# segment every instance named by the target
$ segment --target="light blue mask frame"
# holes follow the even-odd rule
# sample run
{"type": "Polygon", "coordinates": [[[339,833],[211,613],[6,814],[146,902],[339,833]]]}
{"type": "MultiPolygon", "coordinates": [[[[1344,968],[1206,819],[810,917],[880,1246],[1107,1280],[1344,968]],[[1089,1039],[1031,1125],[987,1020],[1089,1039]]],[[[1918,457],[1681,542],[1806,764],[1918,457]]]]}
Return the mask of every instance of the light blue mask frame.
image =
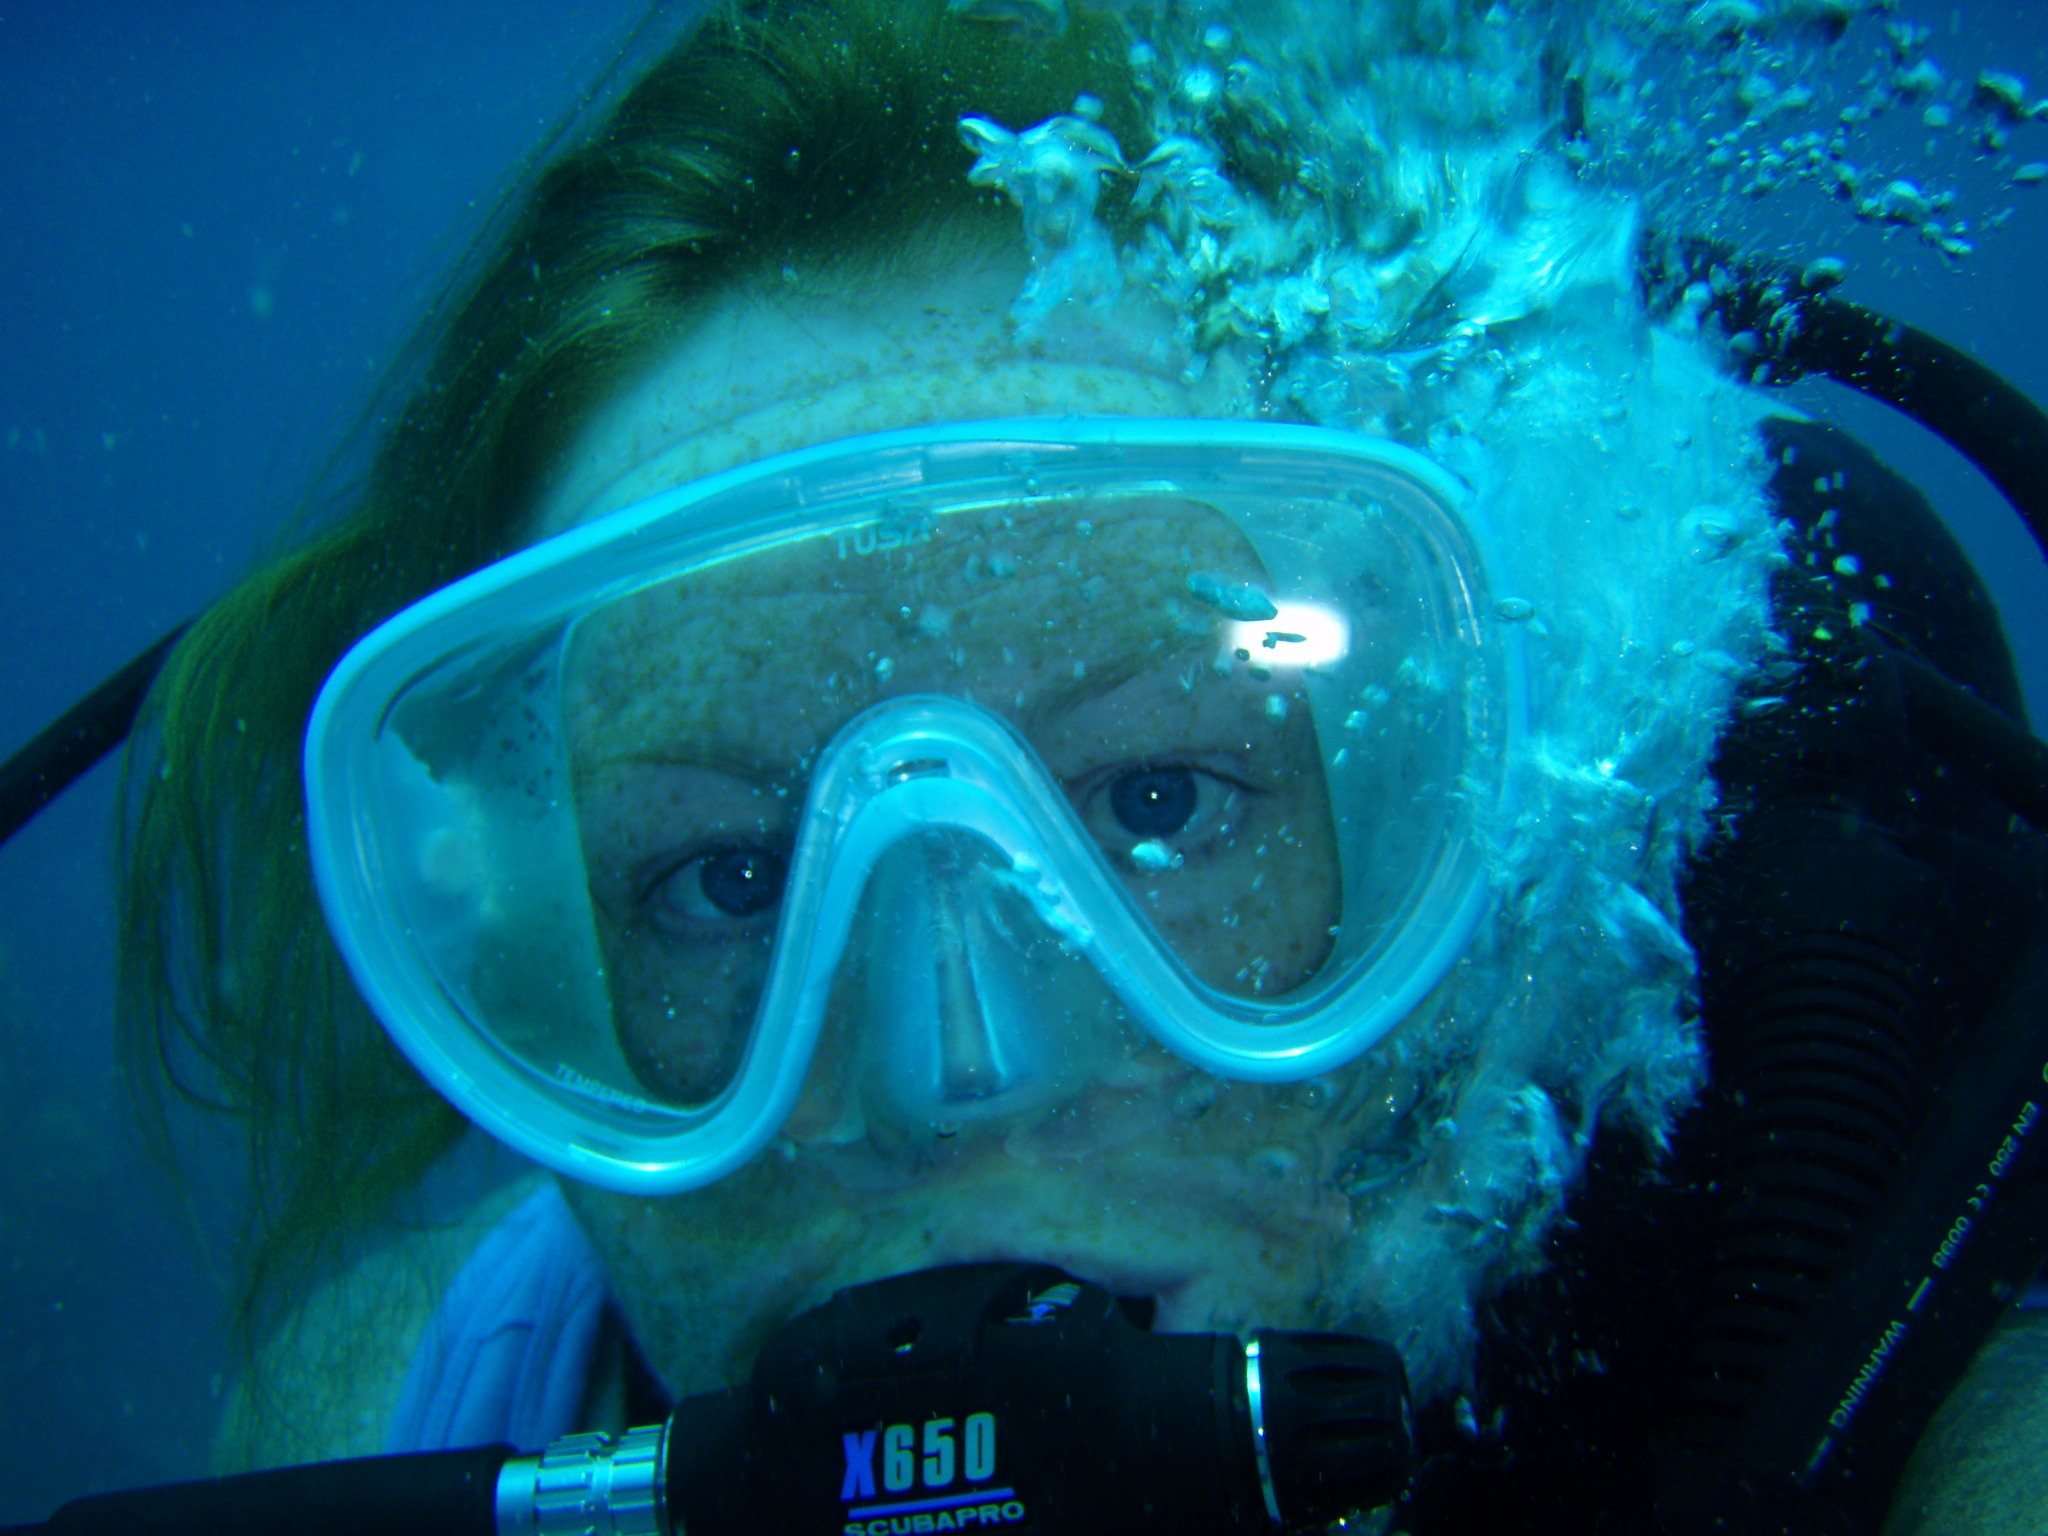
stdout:
{"type": "MultiPolygon", "coordinates": [[[[1137,1024],[1190,1064],[1229,1079],[1274,1084],[1322,1075],[1368,1052],[1430,992],[1464,947],[1489,900],[1484,831],[1512,819],[1500,767],[1528,727],[1517,627],[1492,622],[1487,590],[1507,590],[1457,481],[1415,453],[1383,441],[1318,428],[1212,421],[1083,418],[979,422],[873,435],[784,455],[665,492],[517,553],[414,604],[357,644],[332,671],[310,718],[304,755],[310,855],[329,926],[367,1003],[425,1078],[484,1129],[553,1170],[613,1190],[656,1195],[705,1185],[747,1162],[774,1138],[802,1092],[850,924],[871,870],[901,840],[934,832],[970,834],[1010,864],[1005,878],[1068,950],[1087,959],[1137,1024]],[[670,1106],[622,1081],[572,813],[558,813],[566,781],[561,743],[539,745],[530,781],[556,785],[517,809],[463,800],[404,741],[397,722],[446,675],[484,676],[495,658],[545,679],[570,625],[602,604],[732,551],[961,500],[1133,490],[1275,506],[1312,486],[1325,503],[1408,520],[1437,572],[1437,625],[1470,662],[1446,729],[1461,731],[1465,757],[1440,834],[1417,864],[1396,923],[1290,996],[1247,1000],[1204,985],[1160,942],[1029,745],[1003,720],[961,699],[917,694],[884,701],[843,728],[815,764],[756,1023],[733,1079],[709,1104],[670,1106]],[[530,925],[516,962],[545,981],[522,987],[522,1012],[573,1046],[508,1048],[509,1030],[467,980],[491,962],[474,946],[475,914],[420,873],[475,864],[477,828],[489,831],[492,907],[530,925]]],[[[1237,519],[1283,587],[1289,565],[1311,572],[1319,556],[1250,516],[1237,519]]],[[[1343,699],[1320,680],[1316,724],[1332,774],[1344,763],[1343,699]]],[[[1336,824],[1352,813],[1332,789],[1336,824]]]]}

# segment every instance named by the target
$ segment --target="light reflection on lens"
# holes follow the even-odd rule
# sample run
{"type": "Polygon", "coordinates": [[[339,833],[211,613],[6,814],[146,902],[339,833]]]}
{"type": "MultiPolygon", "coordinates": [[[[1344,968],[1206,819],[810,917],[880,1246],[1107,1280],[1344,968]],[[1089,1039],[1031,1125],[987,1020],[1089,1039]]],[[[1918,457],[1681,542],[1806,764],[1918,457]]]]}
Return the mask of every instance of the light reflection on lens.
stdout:
{"type": "Polygon", "coordinates": [[[1293,604],[1276,602],[1277,615],[1269,620],[1232,622],[1225,630],[1225,655],[1243,649],[1256,663],[1271,668],[1303,668],[1333,665],[1345,657],[1349,649],[1349,625],[1344,615],[1335,609],[1309,604],[1293,604]]]}

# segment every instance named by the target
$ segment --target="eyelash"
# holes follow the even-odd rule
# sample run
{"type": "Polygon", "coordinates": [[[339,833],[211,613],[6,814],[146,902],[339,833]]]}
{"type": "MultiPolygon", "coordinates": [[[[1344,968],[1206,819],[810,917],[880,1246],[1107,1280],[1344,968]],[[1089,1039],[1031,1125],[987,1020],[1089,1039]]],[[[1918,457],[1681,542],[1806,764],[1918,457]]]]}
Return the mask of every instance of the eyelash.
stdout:
{"type": "Polygon", "coordinates": [[[772,912],[778,906],[787,872],[787,851],[775,843],[731,841],[696,848],[658,868],[657,872],[640,883],[635,904],[662,933],[677,934],[682,922],[712,927],[739,924],[772,912]],[[757,875],[750,870],[725,871],[731,879],[763,879],[760,890],[769,894],[758,904],[741,911],[731,910],[703,887],[706,875],[713,872],[719,859],[748,859],[771,866],[771,872],[757,875]],[[664,891],[696,868],[695,890],[680,886],[675,915],[665,910],[664,891]],[[714,907],[716,911],[694,910],[698,904],[714,907]]]}

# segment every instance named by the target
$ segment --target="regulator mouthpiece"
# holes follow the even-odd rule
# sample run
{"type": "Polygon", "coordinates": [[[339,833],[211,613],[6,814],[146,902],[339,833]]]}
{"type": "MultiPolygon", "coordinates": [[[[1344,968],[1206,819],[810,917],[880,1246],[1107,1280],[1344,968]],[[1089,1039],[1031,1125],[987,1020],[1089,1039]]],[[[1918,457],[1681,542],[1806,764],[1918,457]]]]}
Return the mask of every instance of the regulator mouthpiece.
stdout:
{"type": "Polygon", "coordinates": [[[766,1529],[850,1536],[925,1536],[983,1528],[1189,1536],[1313,1530],[1396,1501],[1406,1487],[1415,1460],[1404,1369],[1397,1351],[1382,1342],[1346,1335],[1261,1331],[1247,1344],[1228,1334],[1149,1334],[1112,1293],[1045,1265],[986,1263],[930,1270],[846,1290],[770,1339],[747,1386],[685,1400],[668,1423],[665,1509],[674,1529],[705,1536],[766,1529]]]}

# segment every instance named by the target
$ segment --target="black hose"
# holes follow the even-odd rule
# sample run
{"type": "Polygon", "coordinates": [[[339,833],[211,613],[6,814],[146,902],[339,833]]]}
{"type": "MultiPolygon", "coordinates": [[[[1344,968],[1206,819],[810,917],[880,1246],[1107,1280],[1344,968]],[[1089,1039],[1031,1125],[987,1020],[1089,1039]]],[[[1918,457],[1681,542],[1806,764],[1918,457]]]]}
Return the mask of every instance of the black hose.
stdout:
{"type": "MultiPolygon", "coordinates": [[[[1665,315],[1691,303],[1718,321],[1755,384],[1787,384],[1818,373],[1890,405],[1949,442],[1993,481],[2048,560],[2048,414],[1994,371],[1927,332],[1874,312],[1832,293],[1832,279],[1759,257],[1738,255],[1721,243],[1694,236],[1668,242],[1652,233],[1643,242],[1639,272],[1651,312],[1665,315]]],[[[1922,744],[1970,776],[2034,828],[2048,833],[2048,748],[2025,728],[1918,658],[1895,650],[1907,695],[1908,727],[1922,744]]]]}
{"type": "Polygon", "coordinates": [[[1832,292],[1833,277],[1751,256],[1738,256],[1726,245],[1699,237],[1668,240],[1653,234],[1644,240],[1639,271],[1652,313],[1669,314],[1704,292],[1704,310],[1719,321],[1756,384],[1786,384],[1817,373],[1887,403],[1945,439],[1983,472],[2008,500],[2048,559],[2048,415],[1995,371],[1923,330],[1873,312],[1832,292]]]}
{"type": "Polygon", "coordinates": [[[497,1536],[497,1476],[515,1450],[503,1444],[477,1448],[354,1459],[84,1497],[61,1506],[44,1525],[15,1528],[42,1536],[254,1536],[259,1533],[290,1532],[299,1536],[497,1536]]]}
{"type": "Polygon", "coordinates": [[[1904,687],[1908,726],[1915,738],[1971,777],[2037,830],[2048,833],[2048,744],[2020,729],[2009,717],[1910,653],[1895,649],[1891,653],[1904,687]]]}
{"type": "Polygon", "coordinates": [[[190,620],[175,627],[93,690],[0,767],[0,846],[128,736],[143,700],[169,652],[190,626],[190,620]]]}
{"type": "Polygon", "coordinates": [[[1779,354],[1780,364],[1825,375],[1896,407],[1958,448],[1998,487],[2024,521],[2044,556],[2048,556],[2048,418],[2024,395],[1983,364],[1928,333],[1828,293],[1802,305],[1803,326],[1779,354]]]}

